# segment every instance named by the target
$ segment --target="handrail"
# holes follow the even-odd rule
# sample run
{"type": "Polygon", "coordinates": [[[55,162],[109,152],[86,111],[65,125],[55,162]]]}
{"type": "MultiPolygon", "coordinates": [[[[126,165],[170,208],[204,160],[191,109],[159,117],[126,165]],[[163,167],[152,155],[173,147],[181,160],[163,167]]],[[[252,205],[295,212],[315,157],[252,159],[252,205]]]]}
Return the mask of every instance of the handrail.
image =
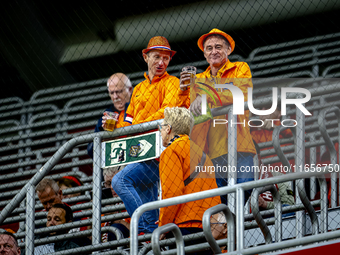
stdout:
{"type": "Polygon", "coordinates": [[[273,242],[272,237],[272,236],[268,227],[264,221],[259,209],[258,198],[260,194],[264,192],[269,191],[272,193],[274,204],[275,227],[275,235],[276,233],[275,240],[277,242],[281,242],[282,240],[282,208],[280,195],[278,191],[275,186],[276,185],[268,185],[263,187],[254,189],[251,196],[251,203],[252,213],[264,236],[267,245],[268,244],[273,242]]]}
{"type": "MultiPolygon", "coordinates": [[[[108,213],[113,212],[118,210],[122,210],[126,209],[123,203],[118,205],[108,206],[102,209],[103,214],[104,213],[108,213]]],[[[88,209],[83,211],[74,213],[74,218],[81,218],[88,217],[93,215],[93,211],[92,209],[88,209]]],[[[21,215],[19,216],[9,217],[5,219],[4,223],[8,224],[10,223],[14,223],[20,221],[24,221],[26,219],[25,215],[21,215]]],[[[35,214],[36,218],[38,218],[41,220],[37,220],[36,222],[36,226],[38,224],[45,224],[47,220],[46,217],[47,212],[39,212],[35,214]],[[42,218],[44,218],[44,219],[40,219],[42,218]]],[[[70,208],[74,211],[73,207],[70,208]]]]}
{"type": "MultiPolygon", "coordinates": [[[[337,153],[334,145],[330,138],[326,128],[325,121],[325,120],[327,113],[333,113],[336,115],[338,123],[338,127],[340,128],[340,110],[338,107],[334,106],[334,107],[324,109],[319,113],[318,120],[319,128],[322,136],[329,150],[330,154],[330,163],[334,165],[337,164],[337,153]]],[[[331,197],[331,206],[332,208],[336,206],[337,204],[337,197],[336,199],[337,188],[336,183],[337,185],[337,173],[335,173],[337,172],[331,173],[331,190],[332,188],[331,197]]],[[[339,152],[340,150],[340,131],[338,134],[339,152]]]]}
{"type": "MultiPolygon", "coordinates": [[[[331,171],[329,167],[324,167],[321,172],[316,173],[308,172],[291,173],[277,177],[274,177],[265,179],[237,184],[233,186],[222,187],[215,189],[189,194],[178,197],[169,198],[164,200],[151,202],[144,204],[136,209],[132,216],[130,226],[130,237],[131,235],[130,244],[131,254],[137,254],[138,250],[138,222],[140,217],[145,211],[157,209],[178,204],[185,203],[197,200],[204,199],[216,196],[225,195],[235,191],[239,189],[247,190],[263,186],[270,184],[278,183],[290,181],[297,179],[310,178],[308,177],[322,175],[331,171]]],[[[236,206],[237,206],[236,211],[241,211],[243,208],[243,204],[237,203],[236,206]]],[[[237,228],[236,231],[238,233],[244,230],[237,228]]]]}
{"type": "Polygon", "coordinates": [[[227,224],[231,226],[231,232],[228,232],[228,236],[230,236],[233,238],[227,238],[228,242],[227,247],[228,247],[228,251],[234,251],[235,249],[235,241],[233,237],[235,234],[235,221],[231,211],[229,209],[226,204],[220,204],[210,208],[205,211],[202,219],[203,229],[204,234],[214,254],[218,254],[222,253],[221,249],[220,248],[212,234],[211,229],[210,219],[212,215],[217,213],[219,212],[223,212],[226,218],[227,222],[227,224]]]}
{"type": "MultiPolygon", "coordinates": [[[[43,177],[49,173],[57,162],[70,150],[75,146],[88,142],[92,141],[96,137],[103,139],[109,138],[113,138],[117,136],[125,135],[130,134],[141,132],[151,129],[156,129],[161,120],[156,121],[152,122],[118,129],[113,132],[104,132],[94,133],[73,138],[64,144],[43,166],[32,178],[23,188],[0,213],[0,225],[4,220],[14,209],[23,199],[26,193],[28,185],[37,185],[43,177]]],[[[312,95],[321,95],[336,91],[339,91],[338,86],[336,87],[329,85],[327,86],[321,86],[310,90],[312,95]]],[[[230,110],[230,107],[223,107],[219,109],[218,108],[212,109],[215,111],[214,116],[221,115],[221,112],[225,111],[225,115],[227,110],[230,110]]],[[[258,101],[254,101],[254,106],[262,105],[263,99],[258,101]]],[[[245,103],[246,107],[247,109],[247,103],[245,103]]],[[[246,187],[246,183],[244,186],[241,187],[246,187]]],[[[266,102],[269,104],[272,102],[266,102]]]]}
{"type": "MultiPolygon", "coordinates": [[[[83,237],[91,235],[92,231],[93,230],[84,230],[82,231],[69,233],[60,235],[44,237],[45,238],[35,239],[32,243],[36,246],[58,241],[66,240],[70,238],[74,238],[83,237]]],[[[122,233],[118,228],[111,226],[105,226],[101,228],[103,233],[104,232],[109,232],[115,235],[116,236],[116,240],[120,240],[124,238],[122,233]]],[[[23,243],[19,243],[18,247],[23,247],[24,245],[23,243]]],[[[47,229],[44,233],[46,234],[51,232],[47,229]]]]}
{"type": "MultiPolygon", "coordinates": [[[[317,216],[315,211],[308,198],[306,193],[305,188],[302,182],[297,182],[297,187],[302,204],[303,203],[305,207],[308,212],[312,222],[313,228],[313,234],[317,234],[319,231],[319,224],[317,216]]],[[[274,129],[273,134],[273,142],[274,148],[281,161],[284,166],[288,168],[292,173],[292,170],[289,162],[287,158],[284,154],[280,145],[279,134],[279,133],[284,130],[288,128],[285,127],[279,126],[274,129]]],[[[291,129],[294,137],[296,140],[296,133],[295,129],[291,129]]],[[[323,184],[326,185],[326,183],[323,184]]],[[[295,154],[296,156],[296,151],[295,154]]]]}
{"type": "Polygon", "coordinates": [[[99,132],[73,138],[60,147],[60,148],[41,168],[29,181],[11,201],[6,206],[0,213],[0,225],[4,220],[19,204],[24,198],[26,194],[29,185],[36,186],[52,169],[63,157],[67,152],[71,150],[74,146],[92,141],[95,137],[99,137],[103,139],[112,138],[119,136],[132,134],[145,131],[145,130],[154,129],[158,128],[158,124],[160,124],[161,120],[156,120],[158,121],[154,121],[131,126],[117,129],[112,132],[99,132]]]}
{"type": "Polygon", "coordinates": [[[184,243],[182,234],[179,228],[176,224],[172,223],[169,223],[154,230],[153,234],[151,239],[152,249],[155,255],[161,255],[161,252],[159,244],[160,235],[168,232],[172,231],[176,241],[176,246],[177,254],[180,255],[184,255],[184,243]]]}

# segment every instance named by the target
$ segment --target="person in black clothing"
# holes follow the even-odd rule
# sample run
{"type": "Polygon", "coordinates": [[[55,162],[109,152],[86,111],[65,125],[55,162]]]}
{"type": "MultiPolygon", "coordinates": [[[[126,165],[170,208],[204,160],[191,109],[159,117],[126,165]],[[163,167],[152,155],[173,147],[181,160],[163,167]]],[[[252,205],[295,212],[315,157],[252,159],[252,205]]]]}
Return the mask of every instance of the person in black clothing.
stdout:
{"type": "MultiPolygon", "coordinates": [[[[112,103],[105,111],[117,113],[119,116],[115,128],[123,127],[124,123],[126,109],[128,108],[133,88],[130,80],[125,74],[121,73],[115,73],[108,79],[107,83],[108,93],[111,99],[112,103]]],[[[105,118],[106,113],[104,113],[102,117],[99,119],[95,128],[95,132],[104,131],[103,126],[103,117],[105,118]]],[[[88,155],[93,159],[93,144],[94,143],[90,142],[87,147],[88,155]]]]}
{"type": "MultiPolygon", "coordinates": [[[[47,227],[55,226],[71,222],[73,221],[73,214],[72,209],[68,206],[64,204],[54,204],[48,212],[46,226],[47,227]]],[[[34,249],[34,254],[38,254],[41,255],[66,250],[80,247],[79,242],[75,240],[71,239],[57,241],[55,242],[37,246],[34,249]]],[[[59,235],[68,233],[67,229],[63,230],[60,230],[56,232],[51,232],[47,234],[39,235],[35,236],[35,239],[40,239],[46,237],[55,235],[59,235]]],[[[25,249],[23,249],[21,254],[25,254],[25,249]]]]}

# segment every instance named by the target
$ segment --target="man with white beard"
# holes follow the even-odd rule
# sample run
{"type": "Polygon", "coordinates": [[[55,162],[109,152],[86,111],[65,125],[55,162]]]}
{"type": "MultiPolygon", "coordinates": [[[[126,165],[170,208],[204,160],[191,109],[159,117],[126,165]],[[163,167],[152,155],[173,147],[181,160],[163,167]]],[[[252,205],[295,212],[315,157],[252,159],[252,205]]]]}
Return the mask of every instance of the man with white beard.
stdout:
{"type": "MultiPolygon", "coordinates": [[[[125,112],[129,104],[131,95],[133,90],[131,82],[125,74],[121,73],[115,73],[108,79],[107,84],[108,93],[111,99],[112,103],[105,111],[109,112],[113,112],[118,114],[118,120],[116,123],[115,128],[119,128],[127,125],[124,122],[125,112]]],[[[104,131],[103,124],[103,118],[106,119],[106,113],[104,113],[102,117],[99,119],[97,124],[95,128],[95,132],[104,131]]],[[[93,143],[89,143],[87,149],[89,157],[90,155],[93,159],[93,143]]]]}

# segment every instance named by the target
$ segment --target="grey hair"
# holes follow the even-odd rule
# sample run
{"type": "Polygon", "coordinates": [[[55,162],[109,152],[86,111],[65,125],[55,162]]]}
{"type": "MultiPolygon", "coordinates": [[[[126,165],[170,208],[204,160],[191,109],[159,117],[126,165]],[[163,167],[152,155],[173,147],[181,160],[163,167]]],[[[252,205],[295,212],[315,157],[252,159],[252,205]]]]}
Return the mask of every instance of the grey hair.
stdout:
{"type": "Polygon", "coordinates": [[[182,134],[190,135],[192,129],[194,125],[194,118],[189,110],[183,107],[171,107],[173,108],[166,107],[164,111],[164,120],[166,124],[170,124],[174,133],[179,135],[182,134]]]}
{"type": "Polygon", "coordinates": [[[56,194],[58,193],[60,189],[57,183],[57,182],[50,178],[46,177],[41,181],[40,181],[38,185],[36,187],[36,192],[42,192],[48,187],[52,188],[55,192],[56,194]]]}
{"type": "Polygon", "coordinates": [[[116,73],[109,77],[109,79],[107,81],[107,87],[109,87],[109,81],[116,77],[124,83],[126,89],[130,88],[131,86],[132,88],[132,84],[130,80],[125,74],[121,73],[116,73]]]}

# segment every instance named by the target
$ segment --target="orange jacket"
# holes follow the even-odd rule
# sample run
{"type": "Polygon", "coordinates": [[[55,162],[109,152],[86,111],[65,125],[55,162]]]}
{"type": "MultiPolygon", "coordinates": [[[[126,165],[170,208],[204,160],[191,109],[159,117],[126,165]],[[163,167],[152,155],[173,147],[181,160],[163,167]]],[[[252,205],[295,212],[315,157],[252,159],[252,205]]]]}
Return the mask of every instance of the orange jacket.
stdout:
{"type": "Polygon", "coordinates": [[[125,121],[125,112],[124,110],[119,113],[118,122],[117,120],[115,128],[120,128],[125,126],[124,119],[125,121]]]}
{"type": "Polygon", "coordinates": [[[151,82],[146,72],[144,75],[146,79],[135,87],[131,99],[130,104],[127,110],[127,115],[124,122],[130,123],[125,125],[133,124],[133,125],[151,121],[164,118],[164,109],[167,107],[172,107],[176,106],[177,97],[179,88],[179,80],[177,77],[169,75],[166,71],[162,76],[155,76],[151,82]]]}
{"type": "MultiPolygon", "coordinates": [[[[217,97],[212,90],[203,85],[198,84],[197,82],[202,82],[214,88],[214,84],[222,84],[231,83],[241,89],[244,95],[244,100],[248,101],[248,88],[253,86],[251,79],[251,72],[247,63],[243,62],[235,62],[233,63],[228,60],[226,64],[218,71],[216,77],[212,77],[209,67],[202,73],[196,75],[196,83],[190,92],[186,92],[182,92],[183,96],[178,98],[178,105],[185,106],[190,105],[190,97],[192,102],[196,96],[205,93],[201,90],[202,88],[208,90],[213,95],[214,99],[207,95],[208,106],[211,108],[222,107],[217,97]],[[183,97],[186,93],[187,97],[183,97]]],[[[201,134],[208,133],[208,148],[209,150],[208,155],[212,159],[228,153],[228,132],[227,125],[217,124],[213,128],[213,121],[209,121],[211,122],[209,129],[202,130],[201,134]]],[[[237,122],[243,124],[237,124],[237,152],[248,152],[256,154],[256,151],[253,143],[248,124],[249,118],[249,111],[245,111],[245,115],[238,115],[237,122]]],[[[224,89],[218,89],[217,93],[220,97],[223,106],[231,105],[233,102],[233,97],[230,90],[224,89]]],[[[228,115],[225,116],[215,117],[215,119],[228,119],[228,115]]]]}
{"type": "MultiPolygon", "coordinates": [[[[161,153],[159,169],[162,192],[162,199],[174,197],[206,190],[217,188],[214,172],[209,173],[201,171],[194,180],[186,186],[184,184],[184,180],[186,180],[195,169],[198,164],[201,160],[202,155],[202,151],[195,143],[191,141],[187,135],[182,135],[161,153]]],[[[197,227],[202,228],[202,222],[203,213],[209,208],[221,203],[219,196],[191,202],[183,204],[166,207],[160,209],[159,226],[165,225],[169,223],[174,223],[182,227],[197,227]]],[[[207,155],[203,169],[207,169],[214,166],[207,155]]]]}

